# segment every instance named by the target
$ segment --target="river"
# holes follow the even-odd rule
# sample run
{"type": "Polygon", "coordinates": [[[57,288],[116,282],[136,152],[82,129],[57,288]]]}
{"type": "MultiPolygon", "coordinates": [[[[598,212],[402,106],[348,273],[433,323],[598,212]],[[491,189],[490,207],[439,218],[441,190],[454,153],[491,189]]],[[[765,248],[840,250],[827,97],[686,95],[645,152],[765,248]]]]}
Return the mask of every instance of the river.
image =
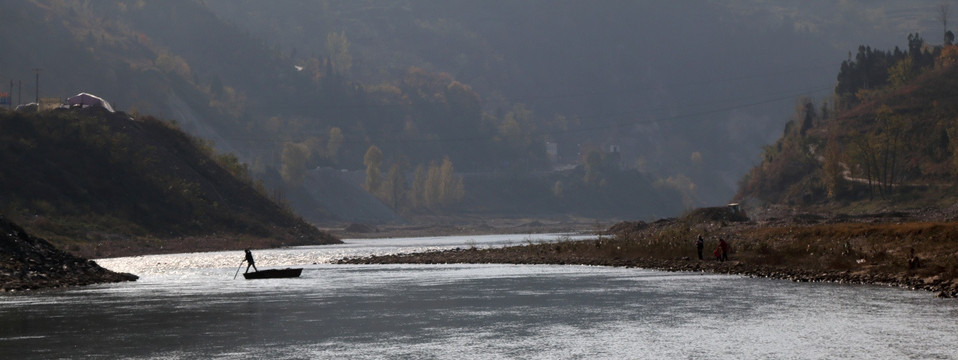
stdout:
{"type": "Polygon", "coordinates": [[[421,238],[346,240],[346,244],[253,251],[259,268],[304,267],[300,279],[247,280],[235,275],[243,252],[217,252],[132,257],[97,260],[104,267],[142,276],[135,282],[0,295],[0,359],[109,358],[176,359],[182,358],[359,359],[403,358],[560,359],[676,359],[752,358],[773,359],[855,358],[868,359],[958,359],[958,300],[935,298],[931,293],[876,286],[794,282],[737,276],[589,266],[499,265],[337,265],[332,262],[342,257],[467,247],[501,246],[569,238],[557,235],[499,235],[421,238]]]}

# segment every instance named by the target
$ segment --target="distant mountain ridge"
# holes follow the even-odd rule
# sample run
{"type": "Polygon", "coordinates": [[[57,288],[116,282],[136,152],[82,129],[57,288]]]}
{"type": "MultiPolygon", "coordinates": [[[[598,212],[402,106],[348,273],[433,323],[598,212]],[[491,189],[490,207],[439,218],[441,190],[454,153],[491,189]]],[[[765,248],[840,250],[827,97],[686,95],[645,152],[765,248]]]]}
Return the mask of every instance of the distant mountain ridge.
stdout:
{"type": "MultiPolygon", "coordinates": [[[[627,217],[652,214],[676,215],[683,207],[722,204],[734,193],[737,179],[754,164],[760,146],[774,140],[795,96],[821,94],[835,78],[830,71],[847,51],[834,45],[848,40],[830,32],[861,31],[860,25],[898,29],[904,24],[882,16],[881,9],[915,8],[892,1],[783,4],[761,0],[734,2],[570,2],[541,0],[513,2],[402,0],[286,2],[190,0],[145,1],[129,0],[37,0],[5,2],[0,18],[0,92],[12,88],[18,101],[29,102],[37,90],[41,97],[63,98],[82,91],[100,95],[122,110],[176,120],[184,131],[211,141],[219,151],[234,153],[272,192],[292,199],[296,211],[314,221],[366,221],[365,212],[375,212],[379,221],[390,221],[392,214],[367,206],[383,196],[372,191],[353,202],[328,201],[299,176],[283,175],[284,167],[300,174],[320,168],[364,171],[366,151],[374,146],[383,151],[380,173],[387,174],[393,166],[412,180],[413,169],[449,158],[457,172],[495,174],[498,184],[523,185],[501,193],[488,184],[466,185],[464,201],[439,210],[417,208],[408,201],[385,201],[398,216],[438,213],[500,215],[512,212],[498,199],[516,200],[507,194],[545,194],[527,208],[535,213],[627,217]],[[598,154],[619,159],[608,177],[631,177],[632,181],[584,181],[553,173],[542,181],[523,181],[531,175],[584,164],[588,156],[598,154]],[[596,189],[616,195],[633,187],[644,189],[633,197],[609,196],[617,205],[591,195],[596,189]],[[652,187],[670,190],[647,196],[652,187]],[[629,184],[613,190],[609,184],[629,184]]],[[[351,183],[350,193],[362,184],[351,183]]]]}

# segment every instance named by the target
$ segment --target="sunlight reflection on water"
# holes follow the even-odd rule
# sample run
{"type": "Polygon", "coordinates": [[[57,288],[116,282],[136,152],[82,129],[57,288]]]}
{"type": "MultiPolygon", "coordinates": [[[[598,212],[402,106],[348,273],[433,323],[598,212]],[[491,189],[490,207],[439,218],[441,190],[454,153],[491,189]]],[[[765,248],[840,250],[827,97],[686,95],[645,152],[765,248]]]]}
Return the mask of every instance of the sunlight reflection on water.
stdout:
{"type": "Polygon", "coordinates": [[[792,282],[736,276],[588,266],[514,265],[337,265],[330,262],[341,257],[469,246],[498,246],[528,242],[528,235],[418,239],[350,240],[344,245],[255,251],[258,267],[303,266],[301,278],[248,281],[233,278],[243,252],[180,254],[98,260],[109,268],[143,275],[138,282],[0,296],[0,358],[73,358],[77,357],[138,358],[515,358],[538,359],[571,358],[861,358],[865,359],[956,358],[958,349],[958,301],[935,298],[929,293],[881,287],[792,282]]]}
{"type": "MultiPolygon", "coordinates": [[[[564,240],[577,240],[595,238],[594,235],[560,234],[509,234],[505,235],[491,235],[366,239],[345,239],[344,244],[316,246],[307,246],[279,249],[254,250],[254,259],[257,267],[267,268],[319,264],[330,264],[342,258],[430,251],[474,246],[478,248],[497,247],[564,240]]],[[[150,276],[155,275],[174,276],[178,274],[193,276],[197,269],[207,268],[212,269],[227,267],[237,267],[244,258],[242,251],[229,251],[227,252],[213,252],[155,255],[101,259],[95,260],[103,267],[116,271],[133,273],[140,276],[150,276]]]]}

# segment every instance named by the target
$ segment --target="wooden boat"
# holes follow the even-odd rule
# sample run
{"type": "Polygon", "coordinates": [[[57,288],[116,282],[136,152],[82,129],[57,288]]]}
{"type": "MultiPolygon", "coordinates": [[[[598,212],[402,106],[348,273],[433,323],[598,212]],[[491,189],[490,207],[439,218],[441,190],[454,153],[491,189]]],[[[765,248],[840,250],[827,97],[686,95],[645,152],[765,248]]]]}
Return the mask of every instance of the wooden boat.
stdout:
{"type": "Polygon", "coordinates": [[[243,274],[246,279],[256,279],[279,278],[291,278],[300,277],[303,268],[287,268],[285,269],[271,269],[265,270],[246,273],[243,274]]]}

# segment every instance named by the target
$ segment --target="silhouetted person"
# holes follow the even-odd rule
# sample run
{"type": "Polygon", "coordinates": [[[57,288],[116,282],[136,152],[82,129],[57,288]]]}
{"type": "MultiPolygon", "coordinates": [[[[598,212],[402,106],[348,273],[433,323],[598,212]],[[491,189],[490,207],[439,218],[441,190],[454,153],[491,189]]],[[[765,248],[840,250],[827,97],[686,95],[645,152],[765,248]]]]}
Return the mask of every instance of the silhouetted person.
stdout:
{"type": "Polygon", "coordinates": [[[251,252],[249,248],[245,249],[245,259],[244,261],[248,263],[247,269],[246,269],[245,273],[248,273],[249,267],[253,267],[254,271],[258,271],[258,270],[255,265],[253,257],[251,252]]]}
{"type": "Polygon", "coordinates": [[[919,257],[916,256],[914,248],[910,248],[910,258],[908,261],[908,268],[911,270],[921,267],[921,263],[919,257]]]}
{"type": "Polygon", "coordinates": [[[699,260],[703,260],[704,241],[701,235],[697,238],[696,244],[697,252],[699,260]]]}
{"type": "Polygon", "coordinates": [[[721,260],[724,261],[728,261],[729,245],[724,239],[720,239],[719,242],[719,246],[721,250],[721,260]]]}

